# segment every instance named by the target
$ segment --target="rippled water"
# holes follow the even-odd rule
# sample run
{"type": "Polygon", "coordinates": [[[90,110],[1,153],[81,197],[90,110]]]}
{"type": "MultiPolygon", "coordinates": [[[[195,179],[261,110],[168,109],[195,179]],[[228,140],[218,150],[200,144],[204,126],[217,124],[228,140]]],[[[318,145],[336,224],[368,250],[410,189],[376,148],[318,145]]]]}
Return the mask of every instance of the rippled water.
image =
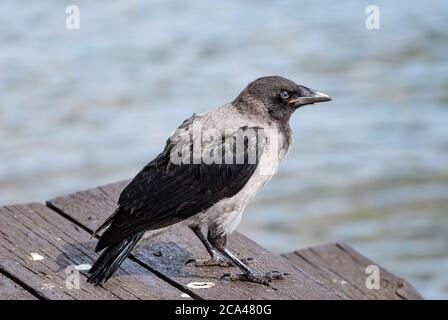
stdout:
{"type": "Polygon", "coordinates": [[[277,74],[331,94],[334,102],[301,109],[291,120],[296,143],[274,179],[247,209],[240,230],[268,248],[280,252],[331,241],[346,241],[369,257],[409,280],[428,298],[448,298],[448,233],[448,3],[441,1],[412,3],[404,1],[376,2],[381,9],[381,30],[369,31],[364,26],[366,2],[237,1],[217,2],[149,1],[22,1],[0,2],[0,204],[41,200],[132,176],[160,151],[167,136],[186,117],[232,100],[247,83],[259,76],[277,74]],[[65,6],[78,3],[81,11],[81,30],[72,32],[64,28],[65,6]]]}

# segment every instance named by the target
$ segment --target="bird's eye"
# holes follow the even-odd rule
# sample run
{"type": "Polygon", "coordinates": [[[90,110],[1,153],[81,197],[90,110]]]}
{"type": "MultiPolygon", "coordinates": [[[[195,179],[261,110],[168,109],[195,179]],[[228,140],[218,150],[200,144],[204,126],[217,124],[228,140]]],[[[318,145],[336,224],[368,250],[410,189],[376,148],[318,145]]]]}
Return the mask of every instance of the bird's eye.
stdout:
{"type": "Polygon", "coordinates": [[[279,95],[281,96],[279,97],[283,100],[287,100],[289,98],[289,94],[288,91],[284,90],[282,90],[279,95]]]}

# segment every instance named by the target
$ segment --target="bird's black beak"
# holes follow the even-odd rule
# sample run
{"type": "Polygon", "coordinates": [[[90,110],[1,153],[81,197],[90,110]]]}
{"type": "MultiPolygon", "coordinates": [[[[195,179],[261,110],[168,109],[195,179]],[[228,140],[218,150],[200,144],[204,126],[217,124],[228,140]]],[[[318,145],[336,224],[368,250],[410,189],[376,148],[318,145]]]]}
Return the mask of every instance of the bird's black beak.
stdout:
{"type": "Polygon", "coordinates": [[[306,90],[301,91],[301,92],[300,96],[294,97],[289,100],[288,104],[293,107],[298,108],[298,107],[310,104],[318,103],[320,102],[331,101],[332,99],[330,96],[321,92],[307,88],[306,89],[306,90]]]}

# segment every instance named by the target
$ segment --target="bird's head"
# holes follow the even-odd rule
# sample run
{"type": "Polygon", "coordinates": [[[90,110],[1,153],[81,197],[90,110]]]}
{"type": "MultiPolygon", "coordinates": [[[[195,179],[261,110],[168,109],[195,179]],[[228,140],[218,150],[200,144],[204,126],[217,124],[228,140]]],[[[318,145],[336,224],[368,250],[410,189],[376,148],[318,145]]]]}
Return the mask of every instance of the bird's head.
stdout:
{"type": "Polygon", "coordinates": [[[330,96],[321,92],[299,85],[292,81],[279,76],[269,76],[260,78],[250,83],[235,100],[234,104],[243,109],[250,109],[247,111],[260,112],[259,108],[264,108],[264,111],[268,113],[271,118],[278,120],[288,120],[295,110],[302,106],[332,100],[330,96]]]}

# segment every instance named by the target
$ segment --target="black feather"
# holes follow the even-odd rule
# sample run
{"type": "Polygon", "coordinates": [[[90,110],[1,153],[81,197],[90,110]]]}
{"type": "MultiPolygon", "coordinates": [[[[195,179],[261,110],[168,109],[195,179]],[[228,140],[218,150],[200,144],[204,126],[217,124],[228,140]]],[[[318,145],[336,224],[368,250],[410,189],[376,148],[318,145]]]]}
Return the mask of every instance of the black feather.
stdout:
{"type": "Polygon", "coordinates": [[[119,267],[129,254],[134,247],[142,237],[144,234],[144,232],[139,232],[122,241],[118,243],[108,247],[100,256],[95,262],[92,267],[89,271],[90,275],[87,281],[96,285],[107,281],[119,267]]]}
{"type": "MultiPolygon", "coordinates": [[[[244,143],[244,148],[234,148],[222,147],[227,152],[232,152],[234,162],[226,165],[224,158],[221,164],[174,164],[170,160],[170,153],[173,146],[169,141],[163,152],[155,159],[143,168],[123,191],[119,198],[117,211],[101,227],[111,224],[101,237],[96,248],[97,252],[111,245],[118,243],[136,233],[142,231],[158,229],[181,221],[207,209],[225,197],[231,197],[238,193],[245,185],[256,169],[260,155],[257,158],[255,163],[235,163],[239,156],[247,160],[249,152],[253,152],[249,147],[249,143],[244,143]]],[[[246,130],[256,130],[261,129],[243,127],[238,134],[246,134],[246,130]]],[[[236,141],[235,136],[230,137],[236,141]]]]}

